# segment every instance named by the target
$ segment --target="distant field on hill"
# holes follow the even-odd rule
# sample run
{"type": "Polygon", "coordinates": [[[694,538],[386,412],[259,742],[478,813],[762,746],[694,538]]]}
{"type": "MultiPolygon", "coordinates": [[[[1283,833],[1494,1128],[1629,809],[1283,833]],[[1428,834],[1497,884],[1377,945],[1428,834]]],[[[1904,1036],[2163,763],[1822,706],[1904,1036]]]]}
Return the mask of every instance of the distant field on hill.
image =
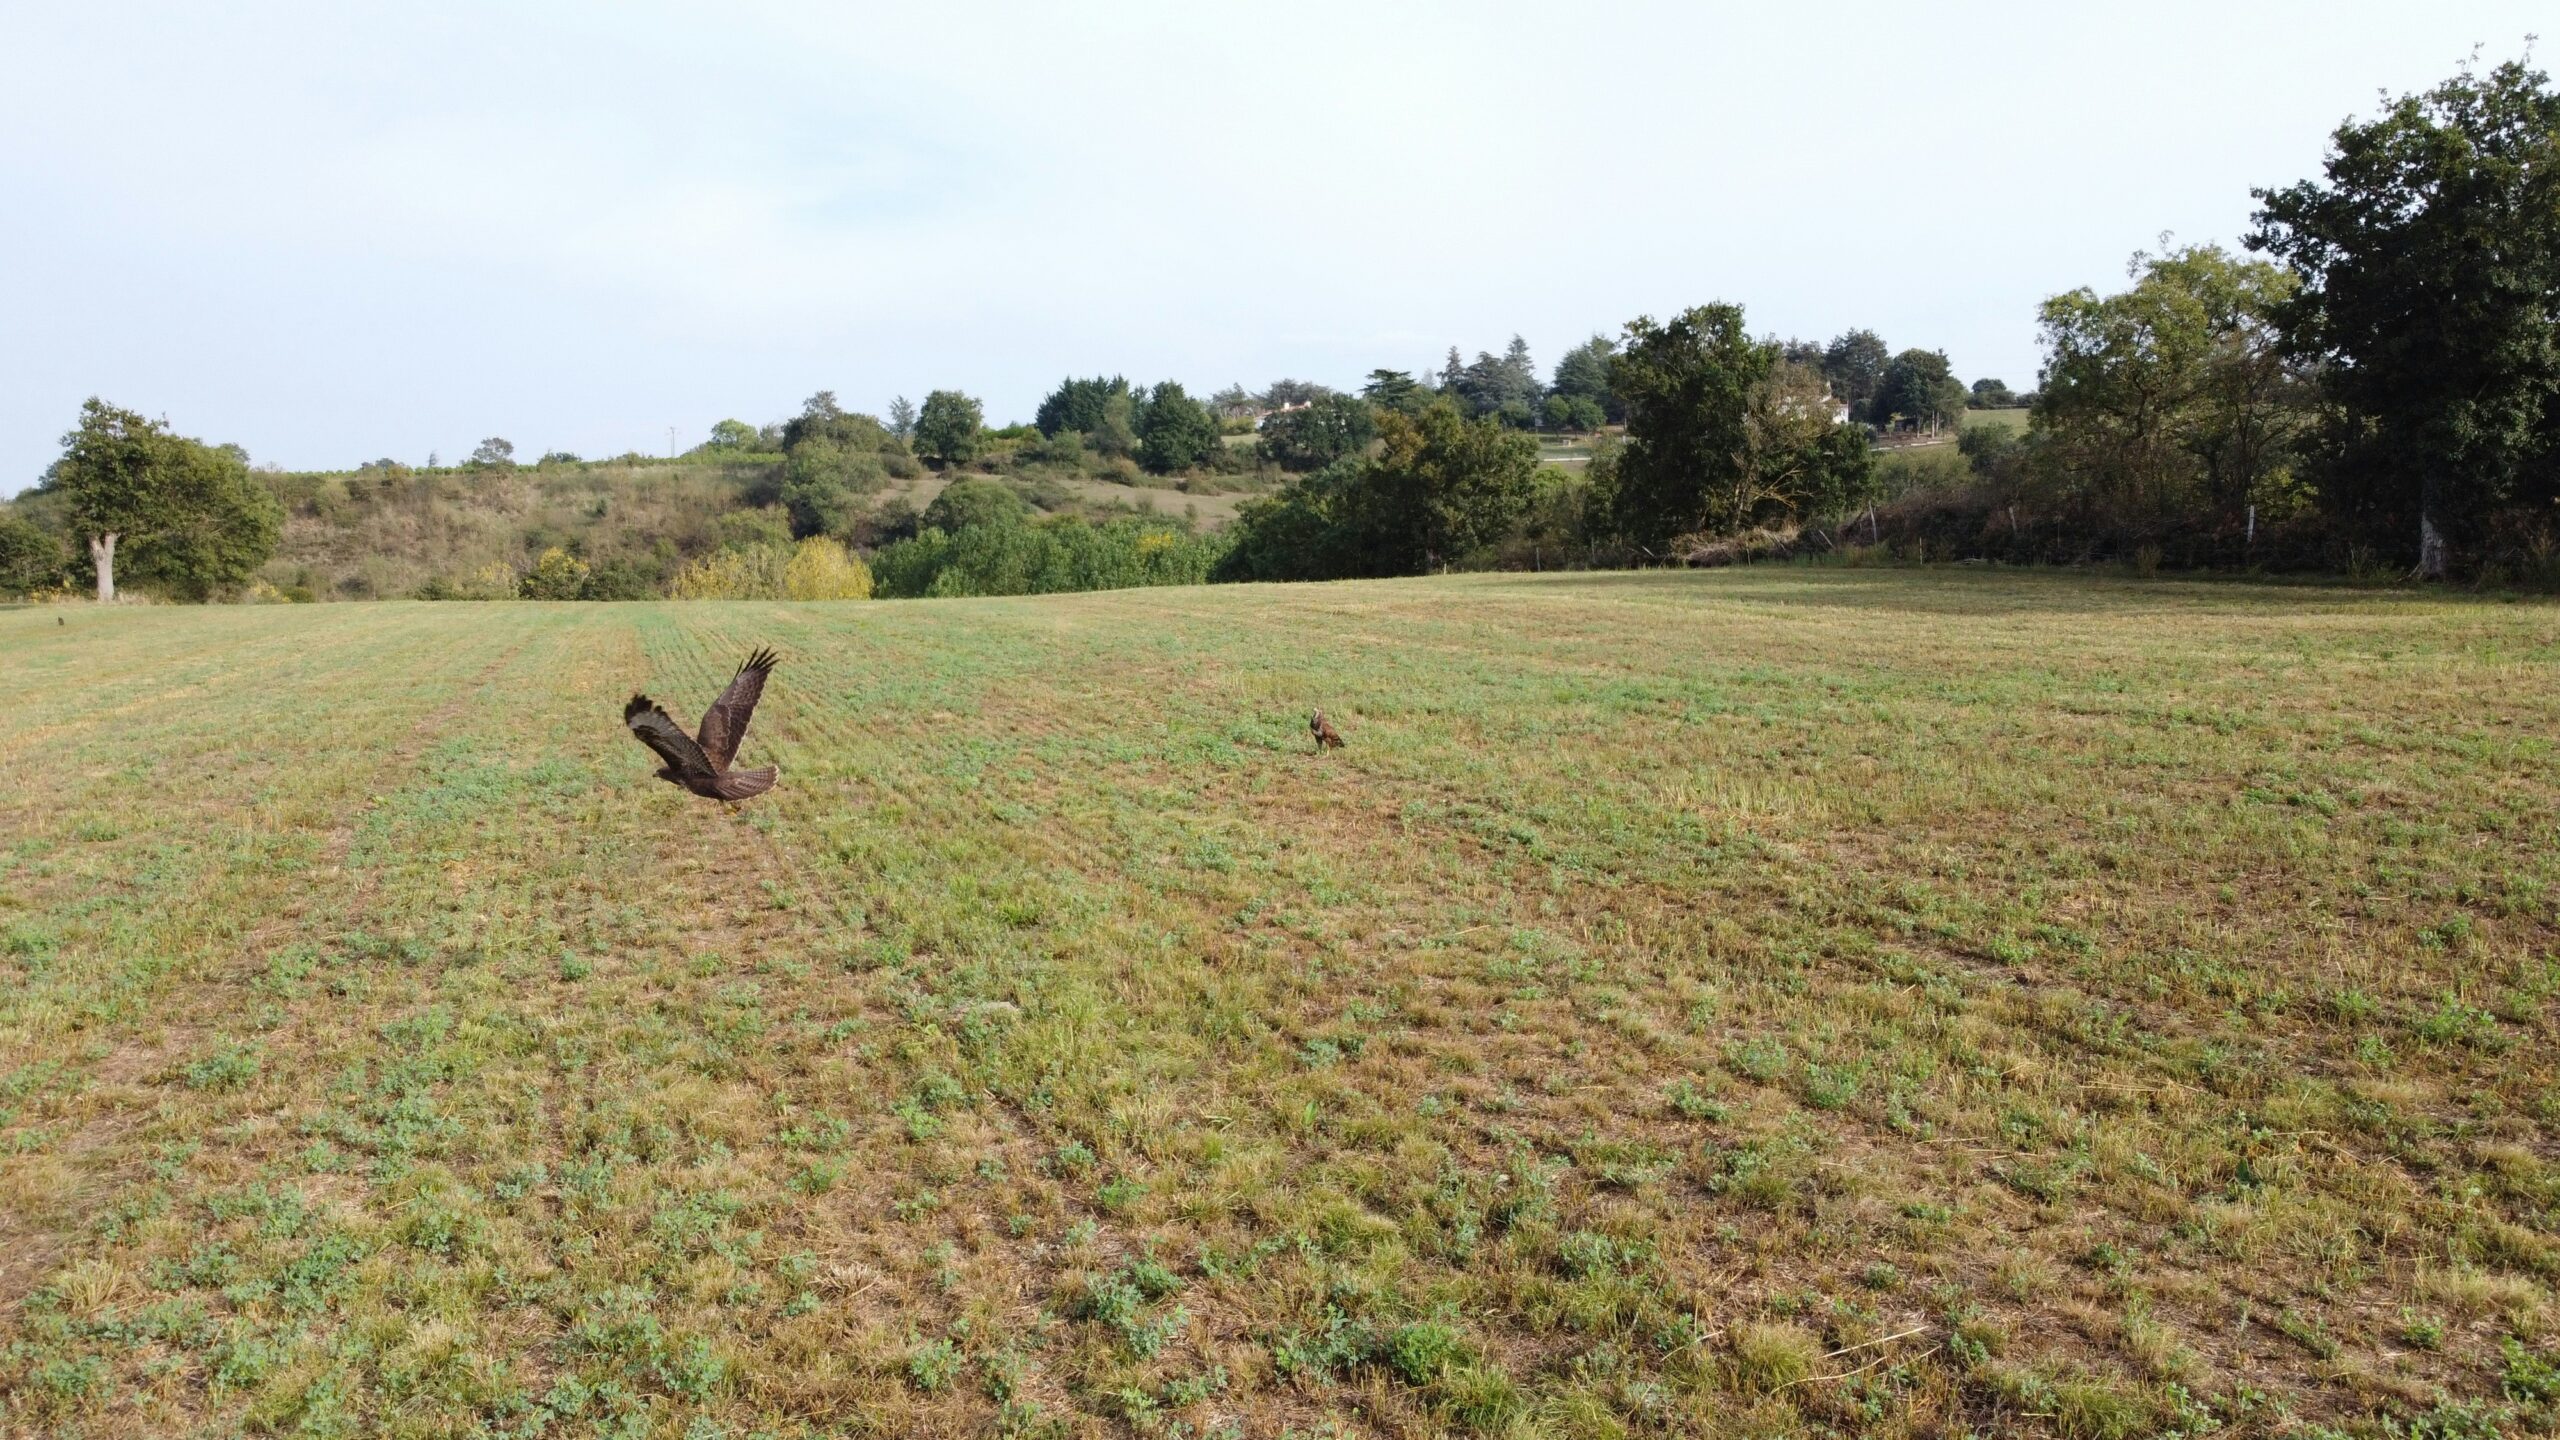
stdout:
{"type": "Polygon", "coordinates": [[[2548,1434],[2560,1317],[2560,914],[2560,610],[2446,596],[1999,573],[1774,568],[1701,574],[1522,575],[901,604],[356,605],[0,610],[0,689],[28,700],[0,744],[0,1433],[77,1437],[239,1433],[377,1435],[2260,1435],[2432,1414],[2432,1435],[2548,1434]],[[634,687],[691,716],[755,644],[785,654],[742,757],[781,766],[778,790],[732,813],[662,785],[617,716],[634,687]],[[1350,741],[1313,754],[1311,705],[1350,741]]]}

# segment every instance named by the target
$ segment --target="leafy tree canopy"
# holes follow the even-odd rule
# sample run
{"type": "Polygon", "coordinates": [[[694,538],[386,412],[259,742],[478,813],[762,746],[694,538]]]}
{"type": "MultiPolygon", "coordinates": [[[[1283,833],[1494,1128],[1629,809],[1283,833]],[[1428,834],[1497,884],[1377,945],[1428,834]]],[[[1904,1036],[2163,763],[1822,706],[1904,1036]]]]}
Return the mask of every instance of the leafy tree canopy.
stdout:
{"type": "Polygon", "coordinates": [[[1116,397],[1125,403],[1130,395],[1130,386],[1123,376],[1066,379],[1043,400],[1035,416],[1035,425],[1044,436],[1051,437],[1071,430],[1091,436],[1103,430],[1111,401],[1116,397]]]}
{"type": "Polygon", "coordinates": [[[824,439],[841,448],[874,453],[904,453],[892,431],[874,416],[842,409],[832,391],[820,391],[806,402],[801,413],[785,423],[781,432],[781,447],[787,454],[813,440],[824,439]]]}
{"type": "Polygon", "coordinates": [[[1500,539],[1518,519],[1534,491],[1538,460],[1535,439],[1508,431],[1493,421],[1464,419],[1448,407],[1434,406],[1415,416],[1390,414],[1380,419],[1381,454],[1369,465],[1366,480],[1387,523],[1385,533],[1398,538],[1405,569],[1429,572],[1500,539]]]}
{"type": "Polygon", "coordinates": [[[1606,413],[1599,403],[1585,397],[1573,396],[1554,391],[1547,396],[1544,406],[1544,421],[1547,428],[1559,431],[1591,431],[1597,429],[1606,422],[1606,413]]]}
{"type": "Polygon", "coordinates": [[[999,526],[1023,523],[1030,518],[1032,508],[1002,481],[971,475],[955,481],[939,493],[923,513],[921,526],[955,534],[978,526],[999,526]]]}
{"type": "Polygon", "coordinates": [[[2256,194],[2262,205],[2247,244],[2288,264],[2303,282],[2279,307],[2276,320],[2293,352],[2317,366],[2337,415],[2321,441],[2322,488],[2333,509],[2350,520],[2412,537],[2420,573],[2442,574],[2449,546],[2478,543],[2490,514],[2509,505],[2548,508],[2560,495],[2560,97],[2544,72],[2510,61],[2483,75],[2466,72],[2423,94],[2404,96],[2371,121],[2350,120],[2334,131],[2322,178],[2256,194]]]}
{"type": "Polygon", "coordinates": [[[1960,422],[1970,394],[1952,375],[1950,363],[1943,352],[1912,349],[1899,353],[1888,363],[1869,406],[1869,422],[1884,426],[1899,424],[1936,430],[1960,422]]]}
{"type": "Polygon", "coordinates": [[[966,461],[977,453],[983,422],[982,408],[977,400],[955,390],[935,390],[928,394],[915,424],[914,447],[919,454],[948,464],[966,461]]]}
{"type": "Polygon", "coordinates": [[[1421,408],[1428,400],[1428,391],[1408,372],[1381,368],[1371,371],[1360,393],[1377,409],[1412,413],[1421,408]]]}
{"type": "Polygon", "coordinates": [[[1284,378],[1273,382],[1264,390],[1259,398],[1263,407],[1276,410],[1286,406],[1302,406],[1336,394],[1330,387],[1314,382],[1284,378]]]}
{"type": "Polygon", "coordinates": [[[1616,354],[1616,343],[1606,336],[1594,335],[1589,341],[1568,351],[1558,362],[1553,379],[1552,394],[1573,402],[1587,402],[1590,409],[1570,403],[1564,413],[1576,422],[1572,428],[1592,428],[1599,422],[1586,420],[1593,408],[1605,419],[1619,418],[1610,382],[1610,369],[1616,354]]]}
{"type": "Polygon", "coordinates": [[[1516,526],[1537,492],[1537,442],[1490,419],[1465,417],[1451,404],[1439,403],[1412,415],[1387,410],[1376,417],[1382,443],[1376,457],[1340,459],[1273,494],[1245,503],[1231,529],[1234,544],[1219,567],[1220,579],[1315,579],[1412,574],[1442,567],[1501,540],[1516,526]]]}
{"type": "Polygon", "coordinates": [[[1730,495],[1742,486],[1742,458],[1752,444],[1747,425],[1755,390],[1768,378],[1775,360],[1770,348],[1749,337],[1740,306],[1718,303],[1690,309],[1664,324],[1641,316],[1626,327],[1626,343],[1611,369],[1612,387],[1627,412],[1627,442],[1603,476],[1612,517],[1622,533],[1641,546],[1661,547],[1673,537],[1706,529],[1718,495],[1730,495]]]}
{"type": "Polygon", "coordinates": [[[120,558],[124,579],[148,583],[177,599],[199,600],[245,582],[273,552],[281,529],[282,514],[274,499],[248,476],[244,454],[235,446],[213,447],[169,432],[166,425],[93,398],[84,403],[79,427],[64,437],[65,452],[48,473],[48,488],[66,496],[72,531],[87,543],[101,601],[114,598],[120,558]]]}
{"type": "Polygon", "coordinates": [[[1784,359],[1778,342],[1751,340],[1738,306],[1718,304],[1691,309],[1664,325],[1644,317],[1628,326],[1627,344],[1612,373],[1627,410],[1626,444],[1593,462],[1593,502],[1623,537],[1646,549],[1662,550],[1679,537],[1836,517],[1874,499],[1878,468],[1865,429],[1836,421],[1832,385],[1819,368],[1784,359]]]}
{"type": "Polygon", "coordinates": [[[1295,409],[1269,415],[1259,428],[1264,456],[1283,470],[1303,472],[1316,470],[1343,458],[1360,454],[1377,435],[1376,415],[1368,402],[1357,397],[1331,394],[1295,409]]]}
{"type": "Polygon", "coordinates": [[[1745,447],[1719,491],[1709,491],[1707,517],[1710,526],[1729,531],[1792,520],[1809,521],[1841,515],[1872,501],[1878,468],[1865,430],[1835,421],[1829,385],[1818,369],[1779,358],[1778,346],[1767,347],[1773,364],[1748,395],[1744,425],[1745,447]]]}
{"type": "Polygon", "coordinates": [[[2123,292],[2102,297],[2086,287],[2047,299],[2039,315],[2048,362],[2032,421],[2045,463],[2064,474],[2081,498],[2127,515],[2150,516],[2211,507],[2231,518],[2269,497],[2308,415],[2305,378],[2284,358],[2272,318],[2296,286],[2292,275],[2266,262],[2235,256],[2213,245],[2135,256],[2136,283],[2123,292]]]}
{"type": "Polygon", "coordinates": [[[1824,350],[1821,368],[1833,394],[1850,405],[1854,418],[1865,419],[1891,358],[1885,342],[1873,330],[1853,329],[1835,338],[1824,350]]]}
{"type": "Polygon", "coordinates": [[[0,595],[17,595],[59,583],[64,577],[67,556],[54,535],[14,513],[0,512],[0,595]]]}
{"type": "Polygon", "coordinates": [[[1475,361],[1458,370],[1454,381],[1445,386],[1471,415],[1499,417],[1507,425],[1522,427],[1535,423],[1544,394],[1525,340],[1516,334],[1501,357],[1480,351],[1475,361]]]}
{"type": "Polygon", "coordinates": [[[865,447],[858,437],[850,442],[831,434],[817,433],[807,436],[789,450],[783,463],[776,497],[788,513],[794,538],[845,533],[858,513],[862,499],[880,489],[888,479],[876,446],[865,447]]]}
{"type": "Polygon", "coordinates": [[[1139,462],[1153,473],[1168,474],[1187,470],[1199,464],[1221,443],[1216,422],[1199,402],[1192,399],[1178,382],[1167,380],[1153,387],[1137,422],[1139,462]]]}

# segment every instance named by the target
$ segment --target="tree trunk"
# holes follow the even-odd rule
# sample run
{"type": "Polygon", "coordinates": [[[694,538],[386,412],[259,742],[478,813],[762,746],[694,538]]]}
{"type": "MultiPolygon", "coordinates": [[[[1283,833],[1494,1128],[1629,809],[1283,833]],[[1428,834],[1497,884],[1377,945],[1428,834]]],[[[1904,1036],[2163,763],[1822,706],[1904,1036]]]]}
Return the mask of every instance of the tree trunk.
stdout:
{"type": "Polygon", "coordinates": [[[2417,578],[2425,580],[2440,580],[2444,577],[2446,564],[2445,543],[2430,514],[2422,512],[2420,554],[2415,574],[2417,578]]]}
{"type": "Polygon", "coordinates": [[[114,554],[120,535],[115,532],[106,532],[90,537],[88,542],[96,573],[96,598],[101,603],[109,603],[115,599],[114,554]]]}

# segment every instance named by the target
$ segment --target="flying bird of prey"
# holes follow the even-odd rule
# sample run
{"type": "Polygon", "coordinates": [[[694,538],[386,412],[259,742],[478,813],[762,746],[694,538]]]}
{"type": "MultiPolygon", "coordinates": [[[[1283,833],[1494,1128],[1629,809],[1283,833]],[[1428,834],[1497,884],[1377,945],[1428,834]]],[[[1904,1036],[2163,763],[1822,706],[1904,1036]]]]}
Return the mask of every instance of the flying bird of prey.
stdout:
{"type": "Polygon", "coordinates": [[[1310,714],[1309,728],[1320,748],[1341,748],[1346,742],[1319,708],[1310,714]]]}
{"type": "Polygon", "coordinates": [[[734,770],[730,768],[766,681],[778,659],[770,649],[760,649],[750,655],[702,719],[698,738],[687,734],[668,712],[644,695],[635,693],[624,709],[625,723],[636,736],[665,762],[656,776],[706,798],[736,801],[759,795],[774,785],[778,771],[771,765],[755,770],[734,770]]]}

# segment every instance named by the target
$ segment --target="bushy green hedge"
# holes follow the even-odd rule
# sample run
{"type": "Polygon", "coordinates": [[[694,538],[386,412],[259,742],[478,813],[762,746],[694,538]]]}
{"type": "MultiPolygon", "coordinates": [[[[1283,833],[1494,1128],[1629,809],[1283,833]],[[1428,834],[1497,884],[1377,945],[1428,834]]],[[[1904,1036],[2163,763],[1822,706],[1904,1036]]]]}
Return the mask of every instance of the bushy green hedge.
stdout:
{"type": "Polygon", "coordinates": [[[1117,519],[1095,524],[1070,516],[1032,523],[1012,522],[974,525],[948,532],[935,527],[880,549],[870,561],[878,595],[889,598],[1019,595],[1205,583],[1227,547],[1223,538],[1193,534],[1159,520],[1117,519]]]}

